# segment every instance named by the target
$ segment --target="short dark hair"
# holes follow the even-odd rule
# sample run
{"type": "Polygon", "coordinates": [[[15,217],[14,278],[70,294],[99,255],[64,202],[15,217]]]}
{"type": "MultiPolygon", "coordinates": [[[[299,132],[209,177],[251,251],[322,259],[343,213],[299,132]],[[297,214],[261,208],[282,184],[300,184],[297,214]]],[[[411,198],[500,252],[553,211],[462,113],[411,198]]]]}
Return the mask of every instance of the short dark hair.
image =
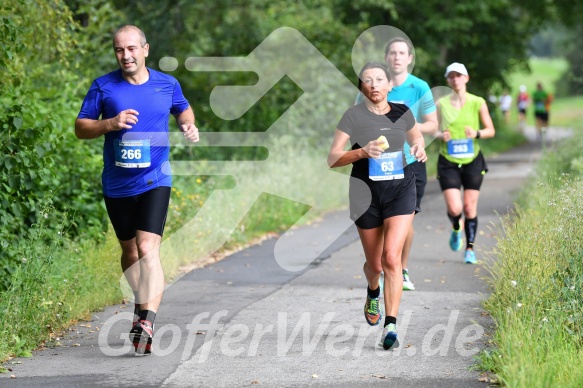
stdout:
{"type": "Polygon", "coordinates": [[[390,75],[386,67],[382,64],[375,62],[370,62],[366,64],[365,64],[359,73],[358,89],[362,92],[362,79],[363,73],[367,70],[377,68],[383,70],[386,75],[388,80],[390,81],[391,79],[390,75]]]}
{"type": "Polygon", "coordinates": [[[412,44],[410,40],[403,37],[395,37],[388,42],[385,48],[385,59],[388,54],[389,54],[390,48],[390,47],[393,43],[402,42],[407,44],[408,50],[409,55],[413,55],[413,48],[412,44]]]}
{"type": "Polygon", "coordinates": [[[137,31],[140,37],[140,43],[141,47],[144,47],[147,43],[146,37],[144,32],[139,28],[133,25],[125,25],[121,27],[114,33],[113,38],[113,44],[115,44],[115,38],[120,32],[128,30],[132,30],[137,31]]]}

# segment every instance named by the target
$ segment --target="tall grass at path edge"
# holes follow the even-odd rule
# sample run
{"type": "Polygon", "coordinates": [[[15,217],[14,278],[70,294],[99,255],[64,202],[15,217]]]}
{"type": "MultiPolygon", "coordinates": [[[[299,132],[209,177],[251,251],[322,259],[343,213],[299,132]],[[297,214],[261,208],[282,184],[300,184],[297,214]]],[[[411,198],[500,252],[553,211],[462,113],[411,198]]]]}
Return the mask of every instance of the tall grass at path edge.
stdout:
{"type": "MultiPolygon", "coordinates": [[[[537,166],[535,175],[521,192],[514,213],[504,217],[498,242],[494,254],[495,259],[488,266],[491,273],[492,294],[485,302],[485,307],[492,316],[496,324],[490,347],[480,354],[481,368],[495,373],[499,385],[513,387],[583,387],[583,317],[583,229],[580,225],[583,213],[583,158],[580,151],[583,146],[581,97],[555,99],[552,110],[551,126],[564,126],[572,129],[575,136],[554,144],[544,154],[537,166]]],[[[559,77],[559,67],[550,76],[559,77]]],[[[540,80],[541,76],[534,74],[532,80],[540,80]]]]}

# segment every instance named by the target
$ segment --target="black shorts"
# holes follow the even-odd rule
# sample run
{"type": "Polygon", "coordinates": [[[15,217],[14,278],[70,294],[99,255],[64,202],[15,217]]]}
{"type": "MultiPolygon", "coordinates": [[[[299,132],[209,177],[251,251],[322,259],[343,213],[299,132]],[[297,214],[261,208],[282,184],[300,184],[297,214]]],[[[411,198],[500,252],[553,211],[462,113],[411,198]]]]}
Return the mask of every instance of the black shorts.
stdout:
{"type": "Polygon", "coordinates": [[[526,115],[526,108],[519,108],[518,111],[520,113],[526,115]]]}
{"type": "Polygon", "coordinates": [[[449,189],[461,189],[462,185],[464,189],[480,190],[484,175],[487,173],[488,169],[484,158],[482,152],[479,152],[478,156],[471,162],[465,165],[453,163],[448,160],[443,156],[439,154],[437,173],[437,177],[442,191],[449,189]]]}
{"type": "Polygon", "coordinates": [[[539,119],[544,122],[548,122],[549,117],[549,113],[547,112],[535,112],[535,118],[539,119]]]}
{"type": "Polygon", "coordinates": [[[413,214],[418,211],[416,204],[416,195],[415,178],[407,165],[405,177],[401,180],[395,181],[368,181],[368,186],[364,185],[355,185],[351,184],[349,193],[351,218],[360,229],[369,229],[376,228],[383,225],[385,219],[395,216],[413,214]],[[363,193],[361,189],[370,189],[370,193],[363,193]]]}
{"type": "Polygon", "coordinates": [[[417,212],[420,212],[420,207],[421,201],[424,195],[425,189],[427,182],[427,169],[425,163],[415,162],[410,165],[415,176],[416,194],[416,207],[418,208],[417,212]]]}
{"type": "Polygon", "coordinates": [[[113,198],[104,196],[105,203],[109,217],[118,239],[124,241],[133,239],[136,235],[137,230],[153,233],[162,236],[166,220],[169,203],[171,188],[163,186],[155,188],[141,194],[129,197],[113,198]]]}

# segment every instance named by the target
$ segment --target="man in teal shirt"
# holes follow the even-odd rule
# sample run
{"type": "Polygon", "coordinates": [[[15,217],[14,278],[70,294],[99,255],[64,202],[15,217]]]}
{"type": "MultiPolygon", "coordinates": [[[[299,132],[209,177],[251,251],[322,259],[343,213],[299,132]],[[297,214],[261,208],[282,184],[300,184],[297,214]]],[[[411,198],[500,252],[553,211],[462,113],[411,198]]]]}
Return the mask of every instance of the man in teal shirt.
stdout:
{"type": "MultiPolygon", "coordinates": [[[[391,78],[392,88],[387,98],[388,101],[403,104],[409,107],[415,118],[422,134],[432,136],[438,131],[438,122],[435,103],[429,85],[419,78],[409,73],[409,67],[413,60],[413,48],[411,42],[407,39],[400,36],[389,41],[385,48],[385,58],[391,78]]],[[[409,146],[406,142],[404,152],[407,164],[411,164],[416,178],[417,200],[417,207],[419,212],[421,200],[424,194],[427,179],[426,164],[416,162],[415,158],[409,153],[409,146]]],[[[403,248],[401,261],[403,274],[403,290],[411,291],[415,289],[414,283],[410,280],[408,270],[408,262],[414,234],[412,225],[403,248]]],[[[356,103],[362,102],[363,98],[360,93],[357,98],[356,103]]]]}
{"type": "MultiPolygon", "coordinates": [[[[434,135],[438,129],[438,122],[435,104],[429,85],[424,81],[409,73],[409,66],[413,60],[413,50],[411,42],[407,39],[398,36],[388,42],[385,49],[385,58],[392,81],[393,87],[388,96],[388,101],[407,105],[411,110],[418,124],[420,131],[425,135],[434,135]]],[[[427,181],[426,163],[418,163],[409,151],[409,145],[405,143],[404,153],[407,157],[406,162],[412,165],[416,177],[417,199],[417,207],[420,211],[420,205],[427,181]]],[[[403,290],[414,290],[415,288],[408,275],[408,263],[414,232],[412,224],[403,248],[401,261],[403,274],[403,290]]]]}

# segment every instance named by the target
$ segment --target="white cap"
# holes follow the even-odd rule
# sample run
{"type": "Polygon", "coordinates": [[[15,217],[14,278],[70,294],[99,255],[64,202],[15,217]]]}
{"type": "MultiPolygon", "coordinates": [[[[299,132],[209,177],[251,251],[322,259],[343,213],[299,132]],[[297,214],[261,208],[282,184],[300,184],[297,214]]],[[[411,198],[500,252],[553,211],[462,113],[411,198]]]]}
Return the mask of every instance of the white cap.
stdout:
{"type": "Polygon", "coordinates": [[[446,68],[445,77],[447,77],[449,73],[454,72],[456,72],[467,76],[468,72],[466,68],[463,64],[456,62],[455,62],[451,64],[446,68]]]}
{"type": "Polygon", "coordinates": [[[519,88],[520,92],[526,92],[527,89],[525,85],[521,85],[519,88]]]}

